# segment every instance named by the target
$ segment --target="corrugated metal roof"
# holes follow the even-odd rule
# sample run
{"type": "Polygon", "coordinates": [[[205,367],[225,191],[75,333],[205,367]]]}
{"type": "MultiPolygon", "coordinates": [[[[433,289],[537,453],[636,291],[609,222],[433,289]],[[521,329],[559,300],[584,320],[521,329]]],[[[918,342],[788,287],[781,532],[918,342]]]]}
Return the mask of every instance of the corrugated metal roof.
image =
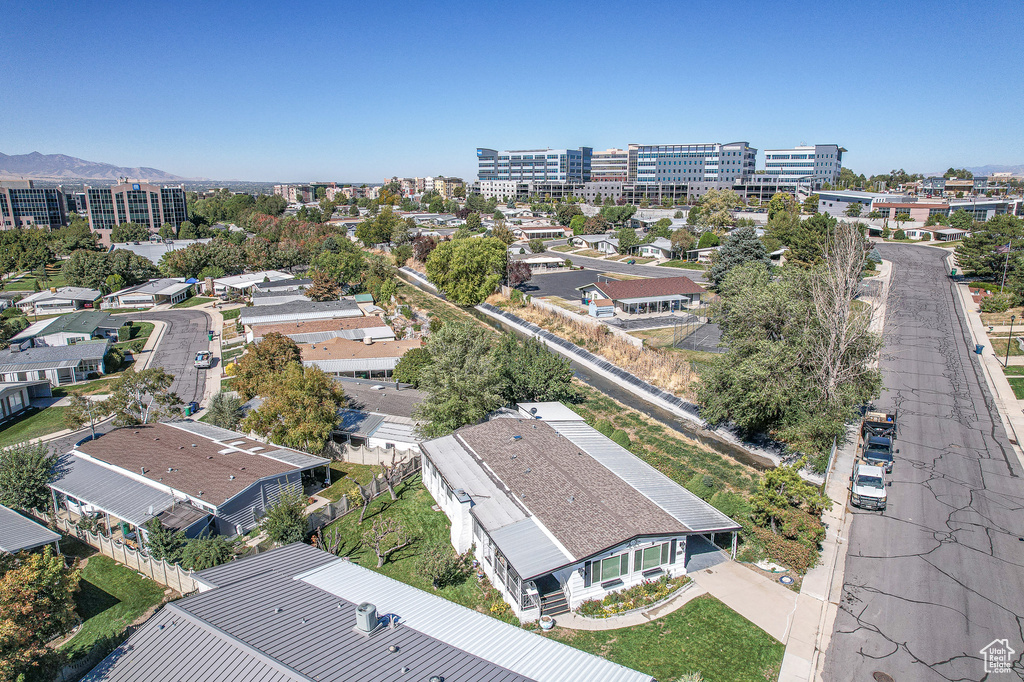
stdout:
{"type": "MultiPolygon", "coordinates": [[[[352,603],[369,602],[375,604],[381,613],[395,612],[400,618],[400,624],[527,678],[543,682],[651,682],[651,677],[596,656],[524,630],[348,562],[340,561],[317,568],[295,578],[352,603]]],[[[490,679],[480,676],[458,677],[444,677],[453,681],[464,679],[490,679]]]]}
{"type": "Polygon", "coordinates": [[[0,551],[11,553],[16,553],[23,550],[28,550],[52,543],[60,539],[60,535],[39,524],[0,504],[0,551]]]}
{"type": "MultiPolygon", "coordinates": [[[[289,464],[302,469],[327,465],[330,460],[297,450],[280,446],[275,444],[268,444],[267,449],[259,451],[259,455],[289,464]]],[[[182,421],[168,423],[168,425],[199,435],[214,441],[228,445],[239,438],[247,438],[244,434],[214,426],[203,422],[182,421]]]]}
{"type": "Polygon", "coordinates": [[[337,412],[341,420],[335,430],[363,437],[368,437],[384,422],[384,416],[355,410],[344,409],[337,412]]]}
{"type": "Polygon", "coordinates": [[[576,413],[570,408],[561,403],[555,402],[522,402],[516,404],[523,415],[530,418],[552,421],[558,420],[563,421],[584,421],[584,418],[576,413]]]}
{"type": "Polygon", "coordinates": [[[48,485],[53,489],[96,507],[112,515],[136,525],[141,525],[172,505],[174,500],[170,493],[158,489],[102,466],[70,454],[65,454],[59,460],[57,477],[48,485]]]}
{"type": "Polygon", "coordinates": [[[374,340],[391,340],[396,338],[392,328],[385,326],[376,327],[347,330],[348,329],[292,334],[287,335],[297,343],[322,343],[334,338],[342,338],[352,340],[362,340],[368,337],[374,340]]]}
{"type": "Polygon", "coordinates": [[[38,369],[76,366],[81,361],[87,359],[102,359],[108,344],[104,342],[87,342],[64,346],[46,346],[29,348],[16,352],[7,351],[0,354],[0,372],[17,371],[21,368],[38,369]]]}
{"type": "Polygon", "coordinates": [[[491,538],[525,581],[551,572],[568,564],[573,563],[576,559],[553,542],[536,521],[534,516],[489,532],[491,538]]]}
{"type": "Polygon", "coordinates": [[[554,429],[625,481],[661,508],[693,531],[702,532],[737,530],[741,527],[730,518],[585,423],[578,421],[548,421],[554,429]]]}
{"type": "Polygon", "coordinates": [[[240,320],[243,325],[249,325],[305,319],[329,319],[333,318],[363,316],[362,312],[354,300],[346,299],[345,300],[317,302],[313,301],[297,301],[280,305],[254,306],[241,309],[240,320]]]}
{"type": "Polygon", "coordinates": [[[308,367],[315,366],[328,373],[341,372],[378,371],[393,370],[400,358],[396,357],[379,357],[373,358],[328,359],[303,361],[303,365],[308,367]]]}
{"type": "Polygon", "coordinates": [[[387,417],[372,435],[376,438],[394,442],[413,444],[417,444],[424,440],[417,435],[415,422],[408,420],[409,424],[403,421],[397,421],[403,418],[387,417]]]}
{"type": "Polygon", "coordinates": [[[237,560],[195,573],[193,577],[211,588],[222,587],[271,571],[298,572],[300,567],[306,571],[336,560],[335,556],[303,543],[294,543],[241,560],[237,560]]]}

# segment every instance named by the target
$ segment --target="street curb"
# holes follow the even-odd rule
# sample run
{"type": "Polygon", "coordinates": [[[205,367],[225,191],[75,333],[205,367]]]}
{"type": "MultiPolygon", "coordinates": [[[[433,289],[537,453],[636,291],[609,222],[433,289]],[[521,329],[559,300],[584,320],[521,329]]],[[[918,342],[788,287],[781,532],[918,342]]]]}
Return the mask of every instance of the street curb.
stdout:
{"type": "Polygon", "coordinates": [[[135,371],[142,371],[148,368],[152,361],[152,358],[164,335],[168,326],[166,322],[155,320],[146,320],[154,325],[154,331],[150,336],[142,351],[139,353],[135,363],[135,371]]]}

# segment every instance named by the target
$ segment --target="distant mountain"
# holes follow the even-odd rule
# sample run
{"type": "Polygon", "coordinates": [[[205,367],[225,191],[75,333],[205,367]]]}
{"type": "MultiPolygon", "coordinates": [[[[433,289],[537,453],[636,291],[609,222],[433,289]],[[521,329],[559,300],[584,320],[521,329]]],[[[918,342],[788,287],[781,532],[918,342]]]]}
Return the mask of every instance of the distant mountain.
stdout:
{"type": "Polygon", "coordinates": [[[16,179],[63,180],[81,179],[86,180],[116,180],[121,177],[161,182],[188,180],[202,180],[206,178],[186,178],[148,167],[120,167],[110,164],[89,161],[61,154],[42,154],[37,151],[29,154],[15,155],[0,154],[0,178],[16,179]]]}
{"type": "MultiPolygon", "coordinates": [[[[966,167],[965,169],[971,172],[975,177],[992,175],[993,173],[1004,172],[1009,172],[1018,175],[1024,174],[1024,164],[1018,165],[1005,165],[992,164],[978,167],[966,167]]],[[[944,175],[945,171],[940,171],[936,172],[926,173],[924,175],[928,177],[944,175]]]]}

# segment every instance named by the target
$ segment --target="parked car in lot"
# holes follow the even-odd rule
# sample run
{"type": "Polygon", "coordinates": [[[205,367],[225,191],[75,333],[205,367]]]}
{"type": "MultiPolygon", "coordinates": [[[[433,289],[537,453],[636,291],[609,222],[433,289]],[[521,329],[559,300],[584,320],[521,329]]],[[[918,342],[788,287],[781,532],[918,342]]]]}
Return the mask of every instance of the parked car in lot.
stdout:
{"type": "Polygon", "coordinates": [[[213,356],[211,351],[201,351],[197,353],[194,363],[195,368],[206,369],[212,367],[213,356]]]}
{"type": "Polygon", "coordinates": [[[885,511],[887,504],[887,495],[886,488],[892,484],[886,480],[885,470],[881,467],[859,463],[854,466],[853,474],[850,478],[851,484],[851,502],[854,506],[866,509],[885,511]]]}

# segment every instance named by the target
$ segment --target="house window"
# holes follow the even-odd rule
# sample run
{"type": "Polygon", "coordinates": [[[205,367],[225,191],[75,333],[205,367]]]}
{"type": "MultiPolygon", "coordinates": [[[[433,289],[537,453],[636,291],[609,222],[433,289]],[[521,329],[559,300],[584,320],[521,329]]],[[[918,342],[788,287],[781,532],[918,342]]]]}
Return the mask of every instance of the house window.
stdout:
{"type": "Polygon", "coordinates": [[[629,558],[628,553],[612,557],[593,563],[593,582],[601,582],[611,580],[629,573],[629,558]]]}

